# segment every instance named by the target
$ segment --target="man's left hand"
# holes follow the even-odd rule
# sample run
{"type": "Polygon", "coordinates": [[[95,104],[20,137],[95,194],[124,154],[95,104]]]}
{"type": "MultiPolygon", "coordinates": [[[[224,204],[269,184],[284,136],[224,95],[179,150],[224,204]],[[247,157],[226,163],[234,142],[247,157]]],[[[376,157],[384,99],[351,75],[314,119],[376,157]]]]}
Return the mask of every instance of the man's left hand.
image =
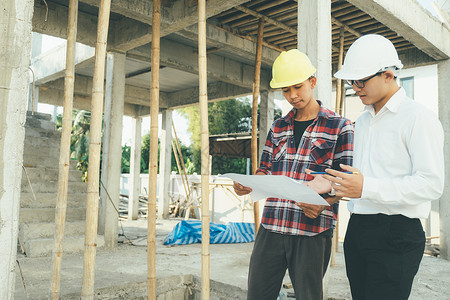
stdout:
{"type": "Polygon", "coordinates": [[[353,167],[346,165],[341,164],[340,166],[343,171],[353,172],[356,174],[349,174],[331,169],[324,170],[331,175],[323,175],[324,178],[332,182],[332,187],[334,188],[336,196],[342,197],[357,198],[361,197],[362,193],[364,178],[360,171],[353,167]]]}
{"type": "Polygon", "coordinates": [[[305,215],[309,218],[314,219],[318,217],[321,213],[323,210],[327,208],[327,206],[323,205],[315,205],[297,202],[296,205],[300,207],[303,211],[305,215]]]}
{"type": "MultiPolygon", "coordinates": [[[[295,204],[300,207],[304,212],[307,217],[313,219],[317,218],[321,213],[323,210],[327,209],[328,206],[324,205],[316,205],[299,202],[295,204]]],[[[330,197],[325,199],[330,205],[332,205],[341,199],[337,197],[330,197]]]]}

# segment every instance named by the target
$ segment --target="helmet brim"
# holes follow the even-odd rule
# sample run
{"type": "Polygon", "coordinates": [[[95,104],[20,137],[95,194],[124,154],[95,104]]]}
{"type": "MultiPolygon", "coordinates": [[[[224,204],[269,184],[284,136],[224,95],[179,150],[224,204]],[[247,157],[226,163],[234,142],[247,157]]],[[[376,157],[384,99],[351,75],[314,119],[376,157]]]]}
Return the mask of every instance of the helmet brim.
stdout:
{"type": "Polygon", "coordinates": [[[276,82],[273,78],[270,82],[270,87],[274,89],[280,88],[287,87],[299,84],[307,80],[310,76],[306,77],[297,78],[297,79],[285,82],[276,82]]]}
{"type": "Polygon", "coordinates": [[[377,71],[363,72],[349,72],[342,68],[341,70],[337,71],[334,75],[334,77],[339,79],[346,80],[360,80],[364,78],[372,75],[376,73],[377,73],[377,71]]]}

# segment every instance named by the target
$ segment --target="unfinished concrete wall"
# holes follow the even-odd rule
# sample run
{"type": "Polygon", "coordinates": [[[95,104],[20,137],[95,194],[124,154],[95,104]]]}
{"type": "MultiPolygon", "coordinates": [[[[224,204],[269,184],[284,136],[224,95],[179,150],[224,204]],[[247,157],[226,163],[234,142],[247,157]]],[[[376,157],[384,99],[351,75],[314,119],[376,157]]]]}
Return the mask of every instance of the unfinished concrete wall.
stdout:
{"type": "Polygon", "coordinates": [[[440,253],[442,258],[450,260],[450,191],[450,113],[450,103],[449,99],[450,91],[450,59],[438,63],[438,86],[439,108],[439,117],[444,129],[444,136],[445,140],[444,144],[445,176],[444,192],[440,200],[439,205],[440,229],[440,253]]]}
{"type": "Polygon", "coordinates": [[[0,5],[0,98],[0,212],[0,300],[13,299],[17,245],[20,190],[22,170],[24,134],[24,127],[28,97],[29,64],[31,53],[31,21],[33,10],[33,0],[1,0],[0,5]]]}
{"type": "Polygon", "coordinates": [[[311,0],[298,1],[298,44],[297,48],[308,56],[312,63],[316,68],[317,85],[313,92],[317,100],[321,100],[325,107],[332,108],[332,102],[331,96],[332,92],[331,69],[331,48],[332,44],[331,33],[331,0],[317,1],[311,0]]]}

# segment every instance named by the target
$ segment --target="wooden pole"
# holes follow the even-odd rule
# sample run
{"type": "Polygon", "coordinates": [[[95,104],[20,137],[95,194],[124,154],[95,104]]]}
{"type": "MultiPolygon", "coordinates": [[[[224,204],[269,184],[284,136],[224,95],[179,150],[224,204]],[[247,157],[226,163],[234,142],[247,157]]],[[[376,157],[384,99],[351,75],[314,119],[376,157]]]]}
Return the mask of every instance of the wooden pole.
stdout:
{"type": "MultiPolygon", "coordinates": [[[[342,100],[343,98],[343,94],[345,90],[343,81],[341,79],[337,79],[336,84],[336,101],[335,112],[342,116],[342,110],[343,104],[342,100]]],[[[330,262],[330,266],[333,267],[335,266],[336,256],[336,252],[338,251],[339,241],[339,234],[338,221],[337,221],[334,235],[332,241],[332,245],[330,262]]],[[[344,43],[344,38],[345,28],[341,26],[340,31],[340,40],[339,49],[338,64],[337,69],[340,70],[342,66],[343,61],[344,43]]]]}
{"type": "Polygon", "coordinates": [[[344,107],[345,91],[345,84],[341,84],[341,98],[339,106],[341,107],[341,110],[342,114],[340,115],[345,115],[344,107]]]}
{"type": "Polygon", "coordinates": [[[61,265],[63,249],[62,244],[64,236],[64,231],[66,216],[70,159],[70,147],[72,124],[73,96],[74,87],[75,59],[75,50],[77,30],[78,4],[78,0],[70,0],[69,5],[68,30],[67,40],[66,61],[66,66],[64,82],[64,93],[63,114],[59,164],[58,187],[57,200],[55,212],[55,219],[56,225],[54,239],[55,244],[53,254],[52,280],[51,285],[51,300],[59,300],[60,276],[61,265]]]}
{"type": "Polygon", "coordinates": [[[200,115],[201,137],[201,212],[202,234],[202,273],[201,300],[209,300],[210,296],[209,292],[210,282],[210,254],[209,250],[210,234],[209,194],[209,138],[208,115],[207,79],[207,67],[206,44],[206,0],[198,0],[198,51],[199,55],[198,59],[199,63],[199,95],[200,115]]]}
{"type": "MultiPolygon", "coordinates": [[[[257,47],[255,65],[255,72],[253,88],[252,115],[252,140],[251,145],[252,167],[252,173],[255,174],[258,167],[258,152],[257,129],[257,121],[258,99],[260,91],[260,80],[261,62],[262,46],[263,38],[264,22],[261,18],[259,22],[258,32],[257,47]]],[[[259,202],[253,201],[254,216],[255,228],[255,234],[257,234],[259,227],[259,202]]]]}
{"type": "Polygon", "coordinates": [[[345,94],[345,84],[343,84],[345,83],[341,84],[341,90],[340,107],[341,115],[345,116],[344,104],[345,94]]]}
{"type": "Polygon", "coordinates": [[[151,92],[150,115],[150,143],[149,176],[148,220],[148,235],[147,242],[148,264],[148,299],[156,300],[156,212],[157,182],[158,156],[158,125],[159,103],[159,80],[160,58],[160,32],[161,10],[161,0],[153,0],[152,42],[151,65],[152,75],[151,92]]]}
{"type": "MultiPolygon", "coordinates": [[[[335,112],[341,115],[342,115],[342,92],[343,82],[341,79],[337,79],[336,84],[336,99],[335,112]]],[[[340,32],[340,43],[339,47],[338,66],[337,65],[338,70],[340,70],[342,66],[343,61],[344,43],[344,34],[345,30],[344,27],[341,27],[340,32]]]]}
{"type": "Polygon", "coordinates": [[[101,140],[102,118],[104,91],[104,84],[107,37],[109,25],[109,20],[111,0],[102,0],[100,4],[98,18],[96,49],[95,50],[95,63],[93,79],[91,110],[90,139],[89,150],[88,185],[88,192],[86,206],[86,227],[85,240],[84,269],[81,298],[83,300],[94,299],[95,261],[97,240],[99,189],[100,162],[101,140]]]}
{"type": "Polygon", "coordinates": [[[181,166],[179,160],[178,152],[175,145],[174,139],[172,139],[172,147],[178,170],[179,170],[182,181],[186,196],[186,198],[190,198],[189,197],[190,192],[188,192],[188,184],[185,180],[185,177],[183,176],[181,166]]]}
{"type": "Polygon", "coordinates": [[[185,177],[185,180],[187,185],[187,189],[188,193],[186,194],[188,198],[190,194],[190,189],[187,176],[186,168],[184,162],[183,156],[181,150],[181,148],[179,144],[175,127],[173,121],[172,122],[172,126],[174,134],[176,145],[176,150],[179,155],[180,161],[181,159],[182,171],[181,169],[180,171],[180,175],[185,177]],[[181,171],[183,172],[182,174],[181,171]]]}

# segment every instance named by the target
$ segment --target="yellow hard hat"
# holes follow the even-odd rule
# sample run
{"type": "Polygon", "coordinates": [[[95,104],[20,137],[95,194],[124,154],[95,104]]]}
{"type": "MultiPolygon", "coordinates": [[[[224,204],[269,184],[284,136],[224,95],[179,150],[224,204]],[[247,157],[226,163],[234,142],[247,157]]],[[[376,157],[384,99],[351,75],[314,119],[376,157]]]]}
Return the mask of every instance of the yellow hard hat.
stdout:
{"type": "Polygon", "coordinates": [[[308,79],[315,73],[316,69],[311,63],[308,57],[303,53],[297,49],[292,49],[290,50],[281,52],[279,56],[275,60],[273,64],[272,71],[272,79],[269,85],[273,88],[279,88],[286,87],[298,84],[308,79]]]}

